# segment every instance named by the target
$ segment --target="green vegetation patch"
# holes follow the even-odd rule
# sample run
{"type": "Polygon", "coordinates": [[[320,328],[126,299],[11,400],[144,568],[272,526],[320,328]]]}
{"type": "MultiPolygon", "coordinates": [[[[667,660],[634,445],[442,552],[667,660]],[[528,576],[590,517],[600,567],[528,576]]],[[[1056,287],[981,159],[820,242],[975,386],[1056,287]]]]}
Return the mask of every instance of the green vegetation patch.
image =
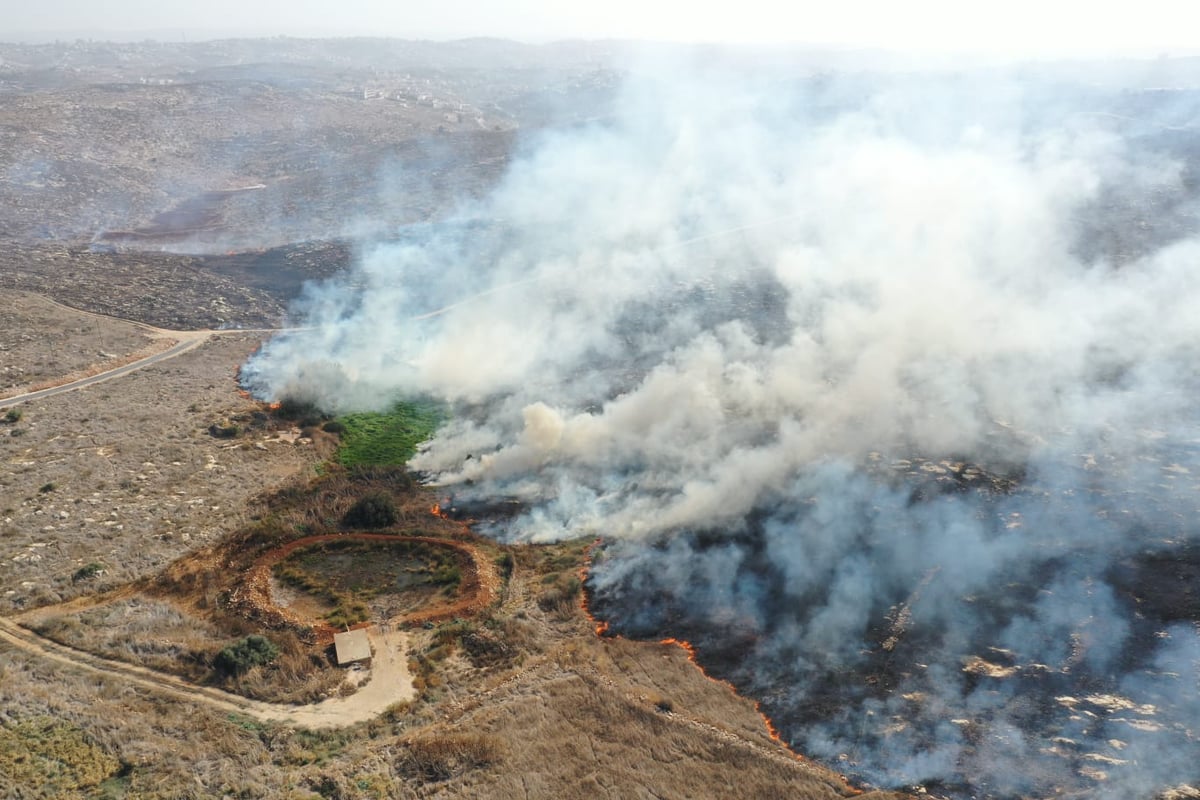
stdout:
{"type": "Polygon", "coordinates": [[[429,402],[400,402],[387,412],[363,412],[344,415],[337,420],[342,429],[338,459],[344,466],[367,465],[403,465],[413,456],[419,444],[431,437],[444,415],[441,407],[429,402]]]}
{"type": "Polygon", "coordinates": [[[79,796],[80,791],[96,787],[120,771],[121,765],[118,759],[90,741],[83,730],[67,722],[46,716],[38,716],[0,725],[0,795],[8,791],[3,787],[38,787],[39,794],[30,796],[59,797],[79,796]]]}
{"type": "Polygon", "coordinates": [[[214,662],[214,667],[222,673],[230,675],[239,675],[256,666],[261,666],[271,663],[279,656],[279,647],[261,635],[250,635],[220,650],[214,662]]]}

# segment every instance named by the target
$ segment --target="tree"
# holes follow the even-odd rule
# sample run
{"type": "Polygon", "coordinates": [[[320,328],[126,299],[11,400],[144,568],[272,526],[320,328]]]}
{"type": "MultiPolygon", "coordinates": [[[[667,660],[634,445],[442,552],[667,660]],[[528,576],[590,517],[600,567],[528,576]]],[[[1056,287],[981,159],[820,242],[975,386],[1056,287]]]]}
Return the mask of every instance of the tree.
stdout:
{"type": "Polygon", "coordinates": [[[354,503],[343,517],[343,522],[347,527],[373,529],[389,527],[397,522],[397,514],[394,501],[390,495],[378,491],[367,494],[354,503]]]}

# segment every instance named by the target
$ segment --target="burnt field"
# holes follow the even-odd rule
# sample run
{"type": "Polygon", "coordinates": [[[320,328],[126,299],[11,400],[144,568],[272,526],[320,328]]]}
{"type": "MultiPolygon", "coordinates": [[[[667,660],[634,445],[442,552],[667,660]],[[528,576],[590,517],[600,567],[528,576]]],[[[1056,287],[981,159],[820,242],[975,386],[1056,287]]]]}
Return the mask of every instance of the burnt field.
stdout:
{"type": "Polygon", "coordinates": [[[1119,797],[1154,786],[1161,791],[1196,779],[1185,756],[1195,739],[1194,628],[1200,619],[1195,587],[1197,490],[1193,449],[1134,469],[1157,473],[1151,486],[1109,462],[1111,474],[1067,482],[1062,464],[999,476],[955,460],[895,459],[859,471],[834,467],[808,484],[822,491],[761,511],[736,530],[694,531],[661,541],[647,552],[616,543],[596,556],[589,583],[591,608],[614,635],[690,641],[706,671],[753,697],[791,746],[877,786],[920,785],[935,796],[1013,798],[1054,793],[1119,797]]]}

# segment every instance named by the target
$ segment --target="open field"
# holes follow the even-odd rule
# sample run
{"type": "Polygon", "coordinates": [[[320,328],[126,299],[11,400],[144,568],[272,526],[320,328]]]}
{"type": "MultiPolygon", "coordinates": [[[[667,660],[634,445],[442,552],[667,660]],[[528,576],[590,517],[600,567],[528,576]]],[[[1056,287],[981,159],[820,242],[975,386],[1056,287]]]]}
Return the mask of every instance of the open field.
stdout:
{"type": "Polygon", "coordinates": [[[58,380],[86,369],[117,362],[149,346],[153,338],[143,329],[117,320],[98,316],[85,316],[56,304],[42,296],[21,292],[4,292],[0,305],[0,397],[16,394],[45,382],[58,380]]]}
{"type": "Polygon", "coordinates": [[[261,720],[255,706],[239,714],[197,695],[183,715],[180,692],[150,693],[116,673],[80,682],[68,680],[73,671],[59,664],[50,672],[7,644],[3,700],[22,721],[51,716],[83,742],[67,759],[67,774],[91,775],[87,764],[107,764],[105,777],[136,796],[208,796],[215,792],[241,792],[248,796],[281,796],[268,787],[291,787],[289,796],[411,797],[528,796],[590,797],[604,789],[623,797],[648,789],[661,798],[732,792],[745,797],[835,798],[848,793],[832,774],[797,759],[770,738],[752,704],[704,677],[679,647],[598,638],[577,605],[544,610],[537,599],[547,591],[546,570],[579,561],[580,547],[518,551],[504,601],[483,618],[411,632],[409,654],[420,699],[391,708],[378,718],[347,729],[308,732],[261,720]],[[174,759],[152,759],[164,736],[174,737],[174,759]],[[104,714],[119,709],[124,721],[120,727],[103,724],[104,714]]]}
{"type": "Polygon", "coordinates": [[[21,406],[21,420],[5,426],[0,441],[0,490],[4,498],[0,514],[0,608],[9,611],[61,600],[148,575],[179,555],[222,536],[245,520],[247,504],[258,493],[313,465],[317,456],[310,446],[282,441],[265,428],[234,442],[211,437],[208,426],[253,412],[258,406],[237,395],[233,372],[238,360],[257,346],[254,335],[220,337],[180,357],[109,382],[21,406]],[[102,564],[100,571],[81,580],[72,580],[78,569],[92,563],[102,564]]]}
{"type": "Polygon", "coordinates": [[[310,600],[327,604],[327,614],[334,614],[347,603],[361,606],[365,618],[388,619],[422,606],[435,595],[454,596],[458,591],[464,566],[462,556],[456,550],[405,541],[393,544],[356,541],[335,540],[295,551],[274,566],[273,571],[278,581],[307,595],[310,600]]]}

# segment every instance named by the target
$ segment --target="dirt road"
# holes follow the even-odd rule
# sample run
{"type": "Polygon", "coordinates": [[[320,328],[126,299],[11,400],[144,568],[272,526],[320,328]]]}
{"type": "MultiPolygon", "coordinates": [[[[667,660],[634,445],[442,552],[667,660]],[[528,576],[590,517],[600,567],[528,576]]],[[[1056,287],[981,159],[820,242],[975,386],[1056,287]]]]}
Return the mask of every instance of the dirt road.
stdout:
{"type": "Polygon", "coordinates": [[[275,333],[290,329],[234,329],[177,331],[159,328],[137,321],[75,309],[48,298],[43,297],[47,302],[81,315],[104,318],[128,324],[144,331],[152,337],[164,343],[172,343],[167,348],[105,370],[73,380],[65,380],[60,384],[0,399],[0,406],[12,406],[61,394],[113,379],[178,356],[199,346],[214,336],[253,333],[275,333]]]}
{"type": "Polygon", "coordinates": [[[209,332],[172,332],[172,337],[179,339],[174,345],[163,351],[158,352],[121,366],[73,381],[35,391],[0,399],[0,405],[10,406],[41,399],[82,388],[125,375],[151,365],[180,355],[197,347],[209,338],[209,332]]]}
{"type": "Polygon", "coordinates": [[[371,719],[396,702],[412,699],[415,694],[407,664],[405,633],[392,628],[382,631],[377,627],[368,628],[368,634],[374,653],[367,682],[349,697],[333,697],[311,705],[295,706],[251,700],[219,689],[195,685],[181,679],[142,667],[100,657],[62,645],[42,637],[6,618],[0,618],[0,642],[69,667],[113,678],[187,702],[200,703],[222,712],[246,715],[264,721],[277,721],[309,728],[343,727],[371,719]]]}

